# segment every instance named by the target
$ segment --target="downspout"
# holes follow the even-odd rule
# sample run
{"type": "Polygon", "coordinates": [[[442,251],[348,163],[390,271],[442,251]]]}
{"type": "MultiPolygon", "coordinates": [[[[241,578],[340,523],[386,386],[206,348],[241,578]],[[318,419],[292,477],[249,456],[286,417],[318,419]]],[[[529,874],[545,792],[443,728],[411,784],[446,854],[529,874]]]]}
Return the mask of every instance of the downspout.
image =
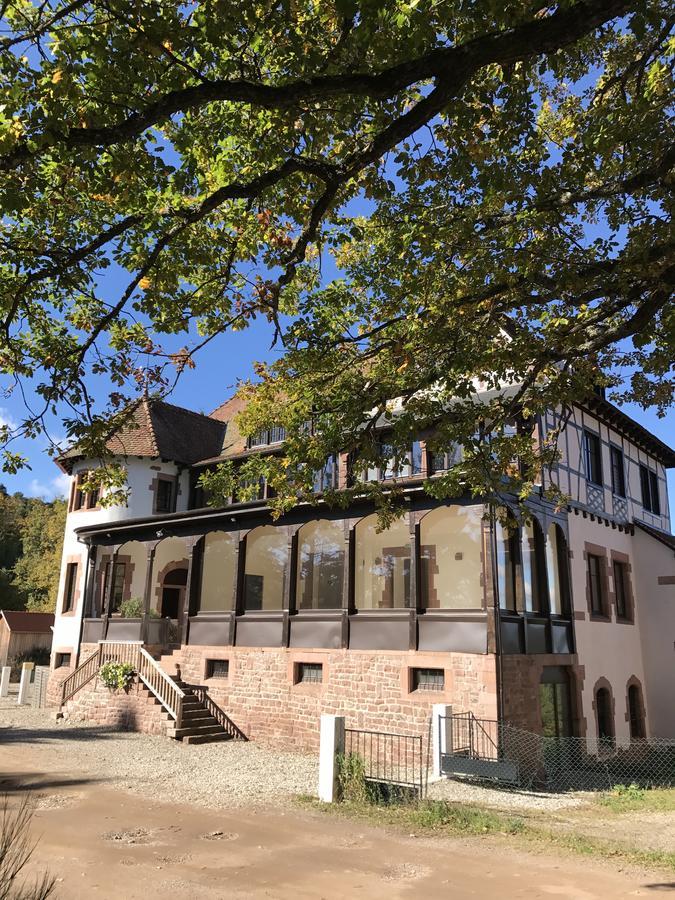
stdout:
{"type": "Polygon", "coordinates": [[[495,633],[496,677],[497,707],[499,721],[503,722],[505,718],[504,709],[503,682],[503,664],[499,592],[499,577],[497,559],[496,517],[494,503],[490,503],[490,525],[493,597],[495,633]]]}

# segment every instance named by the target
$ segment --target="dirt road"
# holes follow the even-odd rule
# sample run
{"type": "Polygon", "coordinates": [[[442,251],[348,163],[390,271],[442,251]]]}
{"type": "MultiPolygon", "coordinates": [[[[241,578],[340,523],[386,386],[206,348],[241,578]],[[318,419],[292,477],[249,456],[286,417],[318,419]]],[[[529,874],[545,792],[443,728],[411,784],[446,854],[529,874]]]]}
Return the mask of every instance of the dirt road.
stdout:
{"type": "Polygon", "coordinates": [[[185,804],[164,804],[91,779],[78,779],[76,772],[51,771],[49,746],[21,747],[0,744],[0,774],[11,794],[19,794],[18,783],[32,785],[39,802],[33,829],[40,841],[35,860],[39,867],[46,867],[59,879],[57,897],[73,899],[94,897],[151,900],[158,898],[313,898],[396,898],[510,900],[514,898],[569,898],[573,900],[660,896],[670,892],[667,876],[622,873],[606,865],[574,859],[527,855],[481,839],[453,840],[399,835],[341,818],[289,808],[286,812],[257,808],[216,811],[185,804]]]}

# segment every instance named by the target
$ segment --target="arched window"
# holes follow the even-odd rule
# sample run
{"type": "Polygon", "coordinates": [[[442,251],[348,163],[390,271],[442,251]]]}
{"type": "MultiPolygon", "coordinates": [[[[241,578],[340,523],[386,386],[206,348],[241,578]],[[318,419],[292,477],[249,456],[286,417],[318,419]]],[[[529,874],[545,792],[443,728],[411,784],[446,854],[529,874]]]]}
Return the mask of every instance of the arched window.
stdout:
{"type": "Polygon", "coordinates": [[[411,566],[410,538],[408,526],[402,519],[398,519],[385,531],[377,532],[377,515],[373,514],[359,521],[355,529],[355,604],[357,609],[380,609],[405,608],[410,606],[411,588],[410,580],[411,566]]]}
{"type": "Polygon", "coordinates": [[[554,523],[549,528],[546,549],[549,601],[549,608],[552,615],[569,615],[571,605],[570,601],[568,555],[567,544],[562,528],[554,523]]]}
{"type": "Polygon", "coordinates": [[[497,523],[496,535],[499,602],[501,609],[513,613],[522,611],[522,593],[521,578],[522,570],[520,529],[514,521],[508,524],[497,523]]]}
{"type": "Polygon", "coordinates": [[[420,522],[420,543],[422,606],[431,609],[473,609],[482,607],[483,601],[481,545],[482,535],[482,507],[468,507],[453,505],[438,507],[425,515],[420,522]]]}
{"type": "Polygon", "coordinates": [[[630,735],[632,740],[639,740],[646,738],[644,709],[641,689],[638,683],[629,684],[627,693],[630,735]]]}
{"type": "Polygon", "coordinates": [[[600,687],[596,690],[595,697],[595,702],[598,738],[601,745],[613,745],[614,739],[614,726],[612,710],[612,699],[609,689],[605,687],[600,687]]]}
{"type": "Polygon", "coordinates": [[[306,523],[298,531],[298,555],[296,605],[298,609],[333,609],[342,607],[345,536],[342,521],[318,520],[306,523]]]}
{"type": "Polygon", "coordinates": [[[284,589],[287,576],[289,559],[287,534],[285,529],[267,525],[253,529],[247,536],[246,543],[244,586],[244,607],[245,611],[260,610],[281,610],[283,606],[284,589]]]}
{"type": "Polygon", "coordinates": [[[538,521],[533,518],[522,530],[522,548],[524,595],[524,607],[526,612],[542,613],[546,611],[546,569],[543,534],[538,521]]]}
{"type": "Polygon", "coordinates": [[[234,586],[236,574],[236,547],[237,539],[233,534],[220,531],[215,531],[207,534],[203,542],[202,551],[202,568],[199,607],[200,612],[228,611],[232,609],[234,594],[234,586]]]}

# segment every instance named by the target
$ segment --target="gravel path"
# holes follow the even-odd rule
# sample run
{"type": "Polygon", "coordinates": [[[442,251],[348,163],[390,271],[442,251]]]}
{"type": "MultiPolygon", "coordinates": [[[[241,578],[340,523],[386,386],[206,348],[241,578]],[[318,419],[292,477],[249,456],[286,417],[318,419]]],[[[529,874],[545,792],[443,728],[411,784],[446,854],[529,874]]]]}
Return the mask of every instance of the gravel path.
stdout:
{"type": "Polygon", "coordinates": [[[492,788],[454,780],[444,780],[429,784],[428,796],[432,798],[496,808],[504,810],[522,811],[529,810],[550,811],[581,806],[589,802],[587,798],[580,794],[543,794],[530,791],[492,788]]]}
{"type": "MultiPolygon", "coordinates": [[[[20,747],[49,749],[49,771],[74,773],[156,798],[160,796],[170,802],[193,802],[210,808],[281,803],[291,795],[303,794],[316,795],[318,780],[318,755],[276,751],[254,743],[232,742],[201,745],[188,745],[159,736],[152,736],[63,720],[54,721],[53,712],[29,707],[17,707],[15,697],[0,699],[0,758],[5,751],[20,752],[20,747]]],[[[583,796],[563,794],[553,795],[485,787],[464,782],[443,780],[429,785],[429,797],[514,811],[527,810],[551,811],[578,806],[588,802],[583,796]]]]}
{"type": "Polygon", "coordinates": [[[21,754],[21,748],[48,749],[49,772],[76,774],[169,802],[195,803],[212,808],[281,803],[291,794],[316,794],[318,780],[318,755],[274,751],[255,744],[235,741],[202,745],[188,745],[163,737],[111,730],[105,727],[54,720],[53,713],[43,710],[17,706],[2,699],[0,703],[0,761],[4,753],[21,754]]]}

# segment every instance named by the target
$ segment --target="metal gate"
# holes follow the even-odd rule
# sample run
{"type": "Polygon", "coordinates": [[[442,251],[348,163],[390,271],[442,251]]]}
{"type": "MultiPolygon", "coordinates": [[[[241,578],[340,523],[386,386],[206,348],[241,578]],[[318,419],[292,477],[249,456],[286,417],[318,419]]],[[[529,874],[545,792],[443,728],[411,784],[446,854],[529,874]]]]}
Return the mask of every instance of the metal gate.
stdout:
{"type": "Polygon", "coordinates": [[[395,789],[412,792],[421,798],[425,795],[427,771],[423,757],[423,736],[352,729],[345,729],[345,757],[357,757],[362,761],[365,781],[380,785],[388,785],[395,789]]]}
{"type": "Polygon", "coordinates": [[[502,730],[497,720],[478,719],[469,712],[440,718],[440,726],[442,738],[440,742],[440,771],[446,775],[461,775],[493,780],[516,785],[519,781],[519,768],[517,760],[505,758],[502,730]]]}

